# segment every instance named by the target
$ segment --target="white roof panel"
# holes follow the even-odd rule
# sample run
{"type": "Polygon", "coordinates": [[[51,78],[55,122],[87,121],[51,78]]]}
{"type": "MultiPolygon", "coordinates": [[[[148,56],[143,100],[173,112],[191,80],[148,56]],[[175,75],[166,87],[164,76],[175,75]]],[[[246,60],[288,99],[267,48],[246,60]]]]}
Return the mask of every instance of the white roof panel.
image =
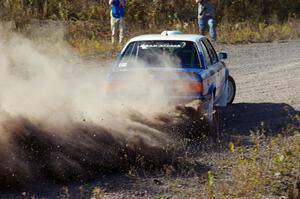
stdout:
{"type": "Polygon", "coordinates": [[[135,37],[130,40],[130,42],[139,41],[143,41],[160,40],[168,40],[172,41],[176,40],[191,41],[195,42],[200,39],[203,38],[204,38],[204,36],[195,34],[176,34],[170,35],[152,34],[146,34],[148,35],[143,35],[135,37]]]}

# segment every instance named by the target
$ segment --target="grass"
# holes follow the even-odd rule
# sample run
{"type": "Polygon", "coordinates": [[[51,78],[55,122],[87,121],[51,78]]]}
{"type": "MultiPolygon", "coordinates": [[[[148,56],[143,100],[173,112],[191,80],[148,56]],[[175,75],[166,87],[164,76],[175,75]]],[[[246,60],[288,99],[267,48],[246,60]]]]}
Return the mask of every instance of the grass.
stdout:
{"type": "Polygon", "coordinates": [[[223,43],[228,43],[233,44],[242,43],[265,42],[270,42],[284,40],[300,39],[300,21],[295,20],[291,20],[283,24],[275,23],[276,24],[267,25],[263,23],[255,24],[255,25],[248,23],[236,24],[236,26],[228,25],[220,25],[219,30],[219,41],[223,43]]]}
{"type": "MultiPolygon", "coordinates": [[[[217,30],[218,34],[218,42],[228,44],[254,43],[261,42],[271,42],[285,40],[300,39],[300,20],[292,19],[283,24],[275,23],[267,25],[263,23],[253,24],[246,22],[235,24],[220,23],[217,30]]],[[[112,45],[110,41],[110,29],[99,28],[96,24],[83,25],[79,23],[71,25],[67,32],[67,39],[71,45],[77,49],[80,53],[84,55],[101,54],[102,57],[111,57],[111,55],[116,56],[123,45],[112,45]]],[[[196,24],[192,23],[177,23],[170,27],[152,28],[147,29],[147,30],[136,27],[129,27],[127,30],[126,40],[138,35],[150,33],[159,33],[166,29],[180,30],[186,33],[198,33],[198,28],[196,24]]],[[[95,21],[90,23],[96,23],[95,21]]]]}
{"type": "MultiPolygon", "coordinates": [[[[177,196],[180,198],[208,198],[212,199],[217,198],[281,198],[299,199],[300,195],[300,189],[295,187],[295,185],[300,176],[300,131],[294,131],[293,135],[289,136],[279,135],[273,138],[267,138],[261,135],[255,134],[252,135],[253,146],[239,146],[233,151],[228,147],[229,154],[224,158],[220,158],[217,168],[208,171],[206,177],[206,182],[201,185],[195,185],[193,181],[197,181],[198,177],[192,177],[190,181],[185,178],[174,178],[169,185],[169,191],[168,196],[177,196]]],[[[157,198],[164,197],[159,195],[157,198]]]]}
{"type": "MultiPolygon", "coordinates": [[[[131,38],[138,35],[150,33],[159,33],[165,30],[180,30],[186,33],[198,34],[198,28],[196,22],[184,23],[186,22],[176,22],[172,25],[167,27],[150,27],[147,29],[143,29],[137,25],[128,27],[126,33],[125,40],[123,44],[112,45],[110,41],[110,29],[109,25],[103,25],[94,20],[89,20],[87,21],[65,21],[61,22],[63,25],[64,39],[69,42],[71,46],[78,50],[79,53],[85,56],[96,55],[102,58],[108,58],[115,57],[120,51],[125,42],[131,38]]],[[[269,42],[285,40],[292,40],[300,38],[300,19],[291,19],[282,24],[277,22],[271,24],[259,23],[255,24],[250,22],[244,22],[235,24],[225,23],[219,23],[217,28],[218,42],[228,44],[252,43],[259,42],[269,42]]],[[[28,29],[36,29],[33,27],[40,27],[42,23],[37,22],[39,21],[34,21],[27,24],[23,24],[23,29],[19,30],[24,32],[28,36],[28,29]]],[[[50,23],[47,20],[44,24],[50,23]]],[[[52,25],[52,29],[56,25],[52,25]]],[[[53,24],[57,24],[57,20],[56,22],[53,24]]],[[[54,32],[53,30],[49,32],[54,32]]]]}
{"type": "Polygon", "coordinates": [[[195,185],[193,181],[197,181],[197,177],[193,177],[189,180],[182,177],[177,177],[171,180],[168,184],[168,192],[163,195],[159,195],[153,198],[171,198],[174,196],[181,198],[269,198],[285,198],[298,199],[300,195],[299,189],[295,189],[295,184],[300,176],[300,131],[288,130],[291,135],[280,135],[270,138],[265,137],[263,134],[256,133],[251,136],[253,146],[235,146],[235,150],[232,150],[232,142],[228,148],[228,155],[223,159],[219,159],[218,170],[214,169],[208,171],[206,177],[206,182],[201,185],[195,185]],[[202,186],[205,188],[198,189],[202,186]]]}
{"type": "Polygon", "coordinates": [[[212,182],[211,179],[214,171],[208,174],[207,184],[208,184],[206,193],[203,194],[202,197],[217,198],[261,198],[275,196],[276,198],[280,197],[284,198],[299,198],[300,190],[295,187],[295,183],[299,180],[300,174],[300,131],[294,131],[291,136],[287,136],[279,135],[273,138],[267,138],[262,135],[252,135],[252,141],[255,145],[250,147],[241,146],[233,151],[230,148],[228,149],[232,153],[220,163],[224,168],[228,168],[228,175],[212,182]]]}
{"type": "MultiPolygon", "coordinates": [[[[156,196],[152,193],[153,197],[158,199],[171,198],[175,196],[178,198],[207,198],[211,199],[218,198],[282,198],[299,199],[300,195],[299,183],[300,177],[300,136],[299,125],[289,125],[283,133],[273,137],[266,137],[263,132],[252,133],[250,137],[251,145],[238,145],[237,142],[230,142],[225,150],[219,153],[215,153],[209,154],[214,161],[208,160],[209,163],[213,165],[206,173],[200,175],[192,172],[195,165],[189,163],[194,162],[204,154],[196,153],[194,157],[187,165],[177,168],[180,171],[176,171],[171,174],[162,171],[159,175],[163,181],[162,185],[158,185],[164,190],[162,194],[156,196]]],[[[92,187],[87,189],[80,186],[76,193],[70,191],[68,187],[62,187],[60,198],[68,199],[75,195],[79,195],[82,198],[86,198],[99,199],[108,197],[106,190],[99,186],[92,187]]],[[[153,182],[153,178],[150,173],[150,181],[145,177],[138,177],[138,173],[134,178],[136,182],[133,186],[138,185],[140,190],[146,190],[153,182]],[[144,184],[140,184],[139,178],[143,180],[144,184]]],[[[132,190],[123,190],[122,196],[132,192],[132,190]]],[[[299,121],[300,123],[300,117],[297,115],[299,121]]],[[[120,186],[117,182],[117,187],[120,186]]]]}
{"type": "Polygon", "coordinates": [[[92,191],[92,194],[91,199],[100,199],[104,198],[104,191],[99,187],[94,187],[92,191]]]}
{"type": "Polygon", "coordinates": [[[79,39],[77,40],[73,40],[69,41],[70,45],[76,49],[77,49],[80,54],[84,56],[95,56],[101,59],[105,59],[109,58],[116,57],[119,52],[121,51],[122,47],[122,45],[118,44],[112,45],[111,42],[103,40],[102,41],[96,40],[83,39],[79,39]]]}

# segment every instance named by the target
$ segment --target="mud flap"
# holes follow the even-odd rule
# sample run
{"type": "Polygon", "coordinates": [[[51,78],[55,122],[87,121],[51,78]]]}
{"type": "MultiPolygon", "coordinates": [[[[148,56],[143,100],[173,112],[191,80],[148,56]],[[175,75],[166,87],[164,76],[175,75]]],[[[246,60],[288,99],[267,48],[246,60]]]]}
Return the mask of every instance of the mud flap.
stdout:
{"type": "Polygon", "coordinates": [[[227,106],[228,90],[228,80],[227,80],[223,87],[222,92],[222,94],[218,100],[216,101],[215,106],[218,107],[225,107],[227,106]]]}
{"type": "Polygon", "coordinates": [[[203,114],[207,122],[209,134],[213,141],[219,141],[220,137],[220,108],[214,104],[214,98],[213,95],[207,104],[207,106],[205,110],[201,110],[203,111],[203,114]]]}
{"type": "Polygon", "coordinates": [[[214,110],[214,97],[211,97],[211,98],[208,103],[208,107],[207,108],[206,113],[204,113],[208,122],[211,123],[213,123],[214,116],[213,118],[214,110]]]}
{"type": "Polygon", "coordinates": [[[204,101],[196,100],[190,103],[184,105],[185,110],[186,109],[191,108],[194,110],[198,113],[197,120],[203,122],[203,129],[207,136],[214,141],[218,141],[219,137],[220,129],[220,122],[219,107],[215,107],[214,104],[214,98],[212,95],[211,98],[206,101],[204,101]]]}

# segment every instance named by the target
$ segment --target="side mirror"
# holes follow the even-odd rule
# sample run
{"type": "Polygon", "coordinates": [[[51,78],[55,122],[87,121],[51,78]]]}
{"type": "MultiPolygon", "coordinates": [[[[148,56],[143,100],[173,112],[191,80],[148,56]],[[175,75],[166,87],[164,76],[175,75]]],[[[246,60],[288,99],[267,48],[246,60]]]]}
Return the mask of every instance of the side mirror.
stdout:
{"type": "Polygon", "coordinates": [[[224,60],[228,58],[228,54],[225,52],[219,52],[218,55],[219,60],[224,60]]]}

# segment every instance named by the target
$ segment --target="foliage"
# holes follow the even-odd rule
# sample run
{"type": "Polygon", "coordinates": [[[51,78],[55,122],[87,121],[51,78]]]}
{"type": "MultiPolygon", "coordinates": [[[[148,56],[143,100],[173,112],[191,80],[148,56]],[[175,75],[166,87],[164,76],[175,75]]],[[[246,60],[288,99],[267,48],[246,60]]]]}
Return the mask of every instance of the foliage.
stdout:
{"type": "MultiPolygon", "coordinates": [[[[27,31],[30,27],[36,23],[47,22],[58,22],[63,23],[66,35],[66,40],[83,54],[90,54],[101,53],[109,51],[109,54],[116,54],[115,48],[109,45],[110,35],[110,8],[107,0],[76,0],[78,1],[64,0],[2,0],[0,3],[0,21],[13,21],[15,25],[13,27],[19,31],[27,31]]],[[[218,15],[218,41],[226,43],[236,43],[261,42],[299,38],[300,27],[298,18],[300,15],[300,1],[288,0],[221,0],[218,15]]],[[[157,33],[167,29],[177,29],[187,33],[198,33],[197,20],[197,6],[194,0],[188,0],[184,1],[176,0],[153,0],[149,1],[133,0],[127,0],[126,12],[127,39],[140,34],[149,33],[157,33]]]]}
{"type": "Polygon", "coordinates": [[[298,173],[300,166],[299,162],[300,154],[300,134],[296,131],[292,137],[285,137],[281,135],[268,141],[264,138],[256,135],[252,136],[255,143],[255,147],[249,150],[240,148],[236,153],[235,158],[229,157],[227,161],[225,160],[224,165],[228,164],[231,167],[230,178],[226,179],[222,179],[217,182],[218,191],[215,194],[220,198],[226,197],[235,198],[243,197],[260,198],[267,195],[288,196],[293,190],[293,184],[297,178],[298,173]]]}
{"type": "MultiPolygon", "coordinates": [[[[218,25],[218,42],[223,43],[237,44],[240,43],[266,42],[297,39],[300,38],[300,20],[291,20],[283,24],[278,24],[278,23],[267,25],[263,23],[260,23],[256,25],[248,22],[243,23],[243,27],[237,27],[233,25],[226,23],[218,25]]],[[[111,57],[116,56],[118,52],[120,52],[122,45],[114,46],[110,44],[110,33],[108,28],[106,33],[101,32],[101,34],[97,30],[97,25],[80,25],[78,24],[69,29],[68,38],[69,43],[74,47],[79,50],[82,55],[88,55],[97,54],[102,56],[102,58],[111,57]],[[91,33],[95,33],[95,37],[90,37],[91,33]],[[100,39],[104,37],[104,40],[100,39]]],[[[127,38],[130,38],[134,36],[151,32],[154,33],[158,33],[165,29],[144,30],[133,29],[128,33],[127,38]]],[[[197,33],[198,29],[196,25],[191,23],[184,27],[177,27],[186,33],[197,33]]],[[[234,153],[235,150],[234,145],[230,145],[231,149],[234,153]]]]}
{"type": "MultiPolygon", "coordinates": [[[[40,19],[78,20],[95,20],[104,25],[108,25],[109,21],[109,15],[110,9],[107,0],[78,0],[76,1],[66,0],[3,0],[0,3],[0,18],[8,20],[23,20],[35,18],[40,19]]],[[[130,25],[139,26],[142,28],[148,28],[167,27],[179,23],[195,21],[197,17],[197,6],[194,0],[188,0],[184,1],[178,0],[153,0],[149,1],[133,0],[128,0],[126,8],[128,21],[130,25]]],[[[290,17],[300,17],[300,1],[290,0],[220,0],[218,19],[221,21],[232,22],[234,23],[242,21],[266,22],[279,20],[281,22],[285,21],[290,17]]]]}
{"type": "Polygon", "coordinates": [[[94,187],[92,190],[92,195],[91,199],[100,199],[104,198],[104,192],[101,188],[97,186],[98,187],[94,187]]]}

